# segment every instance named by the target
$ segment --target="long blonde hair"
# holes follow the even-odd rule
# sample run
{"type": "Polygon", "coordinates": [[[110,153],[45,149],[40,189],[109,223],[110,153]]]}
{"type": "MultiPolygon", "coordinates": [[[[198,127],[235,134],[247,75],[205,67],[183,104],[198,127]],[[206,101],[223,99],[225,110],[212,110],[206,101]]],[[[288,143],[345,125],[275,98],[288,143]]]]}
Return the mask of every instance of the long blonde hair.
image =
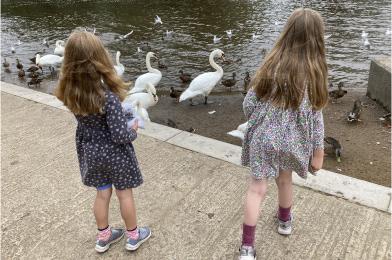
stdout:
{"type": "Polygon", "coordinates": [[[73,32],[70,36],[65,47],[64,58],[61,70],[60,79],[59,83],[54,93],[72,113],[79,115],[85,115],[89,114],[102,113],[105,102],[105,84],[110,91],[118,95],[122,102],[127,94],[127,85],[122,79],[118,77],[115,71],[110,57],[99,38],[88,32],[73,32]]]}
{"type": "Polygon", "coordinates": [[[325,55],[324,38],[324,26],[323,21],[319,13],[310,9],[299,8],[294,11],[289,18],[279,38],[261,66],[252,81],[251,85],[256,93],[257,97],[263,100],[269,100],[274,104],[285,109],[291,108],[297,110],[303,99],[306,86],[313,109],[318,110],[323,108],[326,104],[328,100],[327,82],[328,72],[325,55]]]}

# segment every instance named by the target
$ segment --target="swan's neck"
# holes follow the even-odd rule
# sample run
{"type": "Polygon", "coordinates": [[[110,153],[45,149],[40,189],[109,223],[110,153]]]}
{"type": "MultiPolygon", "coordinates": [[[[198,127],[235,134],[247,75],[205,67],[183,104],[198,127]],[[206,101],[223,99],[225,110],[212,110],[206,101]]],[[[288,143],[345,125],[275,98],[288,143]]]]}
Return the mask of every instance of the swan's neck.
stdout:
{"type": "Polygon", "coordinates": [[[120,65],[120,61],[119,60],[120,55],[118,52],[116,55],[116,62],[118,66],[120,65]]]}
{"type": "Polygon", "coordinates": [[[219,74],[223,75],[223,70],[214,60],[214,56],[216,55],[212,54],[211,54],[209,58],[210,65],[215,69],[216,69],[216,70],[219,74]]]}
{"type": "Polygon", "coordinates": [[[150,73],[160,73],[160,71],[151,67],[151,65],[150,61],[151,57],[149,56],[147,56],[146,59],[146,64],[147,68],[150,73]]]}

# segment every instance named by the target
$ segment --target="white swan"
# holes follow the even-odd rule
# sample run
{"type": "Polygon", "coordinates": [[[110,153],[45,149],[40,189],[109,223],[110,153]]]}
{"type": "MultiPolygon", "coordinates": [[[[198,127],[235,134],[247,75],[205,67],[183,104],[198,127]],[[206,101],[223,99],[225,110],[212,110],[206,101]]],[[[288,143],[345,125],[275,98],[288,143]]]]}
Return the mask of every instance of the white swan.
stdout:
{"type": "Polygon", "coordinates": [[[181,95],[179,99],[179,102],[201,95],[205,97],[205,104],[207,104],[207,98],[209,94],[218,82],[219,82],[223,75],[223,69],[219,65],[215,63],[214,58],[217,56],[224,59],[224,52],[219,49],[215,49],[217,50],[212,51],[209,57],[209,61],[211,66],[217,71],[204,73],[200,75],[193,79],[189,86],[181,95]]]}
{"type": "Polygon", "coordinates": [[[220,38],[219,38],[215,35],[214,34],[213,43],[219,43],[222,37],[220,38]]]}
{"type": "Polygon", "coordinates": [[[150,83],[147,83],[147,92],[129,93],[124,102],[128,102],[132,103],[137,100],[140,104],[140,106],[146,109],[157,104],[158,100],[158,96],[156,94],[156,90],[154,86],[150,83]]]}
{"type": "Polygon", "coordinates": [[[162,20],[161,19],[157,14],[154,20],[154,24],[159,24],[157,23],[162,24],[162,20]]]}
{"type": "Polygon", "coordinates": [[[61,56],[51,54],[45,55],[41,57],[40,54],[37,54],[36,57],[36,65],[37,65],[42,68],[42,67],[47,66],[48,66],[52,73],[53,71],[54,73],[54,67],[58,64],[62,63],[63,59],[63,57],[59,57],[61,56]]]}
{"type": "Polygon", "coordinates": [[[227,134],[232,136],[235,137],[242,139],[240,140],[244,140],[244,138],[245,132],[247,128],[248,122],[246,122],[242,124],[237,127],[237,129],[229,132],[227,134]]]}
{"type": "Polygon", "coordinates": [[[120,63],[119,59],[121,54],[120,51],[117,51],[116,56],[116,65],[114,65],[114,68],[117,74],[117,75],[121,77],[123,74],[125,70],[124,65],[120,63]]]}
{"type": "Polygon", "coordinates": [[[54,55],[64,56],[62,55],[64,55],[64,51],[65,49],[63,45],[64,45],[64,41],[60,40],[57,40],[56,42],[56,46],[54,50],[54,55]]]}
{"type": "Polygon", "coordinates": [[[127,39],[133,32],[133,30],[128,33],[124,35],[120,35],[119,38],[123,40],[127,39]]]}
{"type": "Polygon", "coordinates": [[[153,52],[148,52],[146,56],[146,65],[149,72],[144,74],[143,74],[136,79],[134,88],[129,92],[131,93],[142,92],[146,89],[147,83],[151,83],[152,85],[157,86],[160,81],[162,77],[162,76],[161,72],[157,69],[152,68],[150,62],[151,57],[157,58],[153,52]]]}

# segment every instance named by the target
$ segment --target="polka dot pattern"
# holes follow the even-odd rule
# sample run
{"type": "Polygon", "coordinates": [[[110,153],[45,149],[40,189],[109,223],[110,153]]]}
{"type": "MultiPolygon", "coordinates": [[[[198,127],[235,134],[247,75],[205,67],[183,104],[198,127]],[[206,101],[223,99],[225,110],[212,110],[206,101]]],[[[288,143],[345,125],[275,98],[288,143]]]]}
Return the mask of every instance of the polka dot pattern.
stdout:
{"type": "Polygon", "coordinates": [[[292,170],[302,177],[306,179],[312,154],[315,149],[323,149],[324,127],[322,111],[314,111],[306,94],[300,106],[297,110],[279,108],[266,101],[262,101],[258,99],[254,91],[250,90],[244,100],[243,106],[245,115],[248,119],[248,126],[245,135],[242,152],[242,165],[246,166],[250,166],[252,174],[256,179],[274,178],[278,177],[279,169],[292,170]]]}
{"type": "Polygon", "coordinates": [[[131,129],[127,129],[127,125],[124,113],[119,98],[114,93],[107,91],[105,95],[106,101],[103,114],[95,114],[84,116],[75,115],[78,123],[76,131],[76,147],[82,180],[85,185],[95,187],[100,187],[109,184],[113,184],[115,188],[121,190],[129,188],[135,188],[143,183],[143,179],[139,167],[134,148],[131,142],[137,138],[137,134],[135,130],[131,129]]]}

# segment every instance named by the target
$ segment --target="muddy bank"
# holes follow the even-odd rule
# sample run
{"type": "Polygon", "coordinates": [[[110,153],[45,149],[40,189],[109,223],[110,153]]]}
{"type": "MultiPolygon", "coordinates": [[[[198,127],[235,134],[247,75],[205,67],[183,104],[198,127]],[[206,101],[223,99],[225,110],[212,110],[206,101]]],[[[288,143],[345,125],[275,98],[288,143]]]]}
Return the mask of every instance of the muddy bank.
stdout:
{"type": "MultiPolygon", "coordinates": [[[[325,157],[324,169],[329,170],[360,179],[386,186],[391,186],[390,167],[391,163],[390,150],[391,152],[390,128],[385,127],[378,118],[387,112],[376,103],[365,96],[365,91],[351,91],[336,104],[329,104],[324,111],[325,129],[325,134],[339,140],[343,147],[342,160],[339,164],[326,144],[326,152],[330,154],[325,157]],[[346,122],[346,113],[351,110],[353,103],[359,97],[365,104],[361,116],[362,121],[352,125],[346,122]]],[[[153,122],[168,125],[168,118],[175,123],[175,127],[182,130],[194,129],[197,134],[241,146],[241,140],[225,134],[234,129],[240,124],[246,121],[242,109],[243,94],[239,93],[232,93],[228,95],[213,95],[208,99],[215,103],[206,105],[190,106],[188,102],[178,103],[173,99],[163,93],[160,97],[159,103],[154,107],[149,109],[150,117],[153,122]],[[212,110],[217,112],[209,114],[212,110]]]]}

